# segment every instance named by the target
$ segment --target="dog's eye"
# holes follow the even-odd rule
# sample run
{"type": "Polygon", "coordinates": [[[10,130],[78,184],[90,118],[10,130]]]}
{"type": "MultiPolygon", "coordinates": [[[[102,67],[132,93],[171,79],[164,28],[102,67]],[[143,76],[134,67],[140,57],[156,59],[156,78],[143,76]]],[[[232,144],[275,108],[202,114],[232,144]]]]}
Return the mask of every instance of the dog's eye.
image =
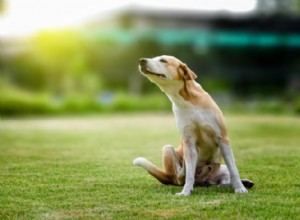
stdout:
{"type": "Polygon", "coordinates": [[[160,59],[160,62],[165,63],[167,63],[167,60],[163,59],[160,59]]]}

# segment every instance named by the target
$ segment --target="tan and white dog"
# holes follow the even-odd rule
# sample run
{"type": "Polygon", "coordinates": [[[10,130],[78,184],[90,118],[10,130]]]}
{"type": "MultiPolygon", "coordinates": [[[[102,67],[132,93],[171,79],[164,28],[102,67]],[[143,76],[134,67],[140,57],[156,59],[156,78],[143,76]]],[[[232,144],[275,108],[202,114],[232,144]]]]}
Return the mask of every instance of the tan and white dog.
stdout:
{"type": "Polygon", "coordinates": [[[139,69],[145,76],[159,87],[168,97],[172,103],[173,112],[175,116],[178,129],[181,136],[182,140],[178,148],[174,149],[170,144],[163,147],[163,170],[159,169],[147,159],[141,157],[137,158],[133,161],[134,165],[142,167],[163,184],[180,185],[184,185],[183,190],[175,195],[190,195],[194,186],[206,186],[210,185],[229,186],[233,186],[235,193],[248,193],[246,188],[251,188],[254,184],[249,180],[241,180],[238,171],[228,137],[223,115],[220,109],[210,96],[195,80],[197,76],[186,65],[176,58],[171,56],[161,56],[150,59],[144,58],[139,60],[139,69]],[[224,158],[226,165],[221,165],[222,156],[224,158]]]}

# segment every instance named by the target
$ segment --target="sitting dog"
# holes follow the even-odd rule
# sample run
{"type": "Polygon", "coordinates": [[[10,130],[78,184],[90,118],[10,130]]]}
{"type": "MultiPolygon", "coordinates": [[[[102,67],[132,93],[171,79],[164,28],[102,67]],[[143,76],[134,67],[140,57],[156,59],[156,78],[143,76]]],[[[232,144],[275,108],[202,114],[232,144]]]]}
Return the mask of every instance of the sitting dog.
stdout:
{"type": "Polygon", "coordinates": [[[141,58],[139,61],[139,68],[140,72],[159,87],[168,97],[172,103],[172,107],[178,129],[182,139],[178,148],[174,149],[170,144],[163,147],[163,170],[159,169],[147,159],[139,157],[132,161],[134,165],[143,167],[146,170],[159,181],[164,184],[179,185],[184,185],[182,191],[175,194],[187,196],[191,194],[194,186],[208,186],[212,185],[227,186],[232,186],[236,193],[247,193],[247,188],[253,187],[253,182],[249,180],[243,180],[241,181],[231,148],[223,115],[220,109],[210,96],[195,80],[197,75],[192,71],[183,63],[175,57],[165,55],[153,58],[141,58]],[[222,156],[224,158],[226,165],[221,165],[222,156]]]}

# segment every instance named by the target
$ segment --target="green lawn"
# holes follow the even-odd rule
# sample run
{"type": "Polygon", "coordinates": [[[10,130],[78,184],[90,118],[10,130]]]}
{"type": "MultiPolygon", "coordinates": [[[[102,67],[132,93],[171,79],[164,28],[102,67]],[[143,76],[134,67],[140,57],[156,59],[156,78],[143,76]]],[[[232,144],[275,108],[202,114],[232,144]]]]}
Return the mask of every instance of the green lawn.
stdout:
{"type": "Polygon", "coordinates": [[[161,147],[165,144],[178,145],[179,138],[172,115],[147,114],[149,115],[119,115],[79,118],[19,119],[0,120],[0,219],[300,219],[300,118],[289,116],[227,116],[229,132],[241,177],[253,180],[256,186],[244,195],[235,194],[229,189],[215,187],[205,188],[196,188],[191,197],[175,197],[175,193],[181,190],[181,187],[167,186],[162,185],[140,168],[131,166],[134,157],[145,156],[161,167],[161,147]]]}

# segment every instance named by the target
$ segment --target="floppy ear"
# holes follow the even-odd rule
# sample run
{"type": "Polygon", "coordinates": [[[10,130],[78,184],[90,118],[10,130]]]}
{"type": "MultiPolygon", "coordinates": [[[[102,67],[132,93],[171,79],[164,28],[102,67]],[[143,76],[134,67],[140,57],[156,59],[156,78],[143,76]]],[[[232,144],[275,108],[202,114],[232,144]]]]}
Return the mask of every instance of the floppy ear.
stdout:
{"type": "Polygon", "coordinates": [[[186,64],[180,64],[179,69],[179,74],[182,79],[187,80],[193,80],[197,78],[197,76],[193,71],[188,68],[186,64]]]}

